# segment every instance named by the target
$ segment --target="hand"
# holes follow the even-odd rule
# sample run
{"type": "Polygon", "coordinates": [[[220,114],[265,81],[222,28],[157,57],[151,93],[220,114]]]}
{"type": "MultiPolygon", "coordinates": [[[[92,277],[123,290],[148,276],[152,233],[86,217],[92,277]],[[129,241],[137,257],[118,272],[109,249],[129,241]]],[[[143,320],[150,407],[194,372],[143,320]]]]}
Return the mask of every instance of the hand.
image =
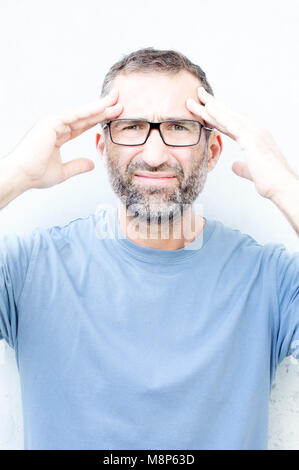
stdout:
{"type": "Polygon", "coordinates": [[[62,164],[60,150],[61,146],[68,141],[78,136],[98,123],[106,120],[115,118],[121,114],[123,107],[118,101],[118,90],[114,90],[102,99],[77,109],[70,110],[51,116],[47,116],[39,120],[26,135],[22,141],[8,157],[11,165],[16,166],[18,173],[26,182],[28,188],[46,188],[62,182],[78,174],[90,171],[95,168],[92,160],[85,158],[79,158],[62,164]]]}
{"type": "Polygon", "coordinates": [[[207,126],[213,127],[236,141],[240,145],[246,162],[239,161],[235,161],[232,166],[232,171],[237,175],[246,179],[253,181],[258,192],[262,196],[271,199],[284,183],[286,185],[290,178],[294,176],[270,133],[265,129],[256,124],[246,117],[233,111],[226,105],[207,92],[203,87],[198,87],[198,93],[199,103],[191,98],[186,101],[186,106],[188,110],[196,116],[201,118],[205,121],[207,126]]]}

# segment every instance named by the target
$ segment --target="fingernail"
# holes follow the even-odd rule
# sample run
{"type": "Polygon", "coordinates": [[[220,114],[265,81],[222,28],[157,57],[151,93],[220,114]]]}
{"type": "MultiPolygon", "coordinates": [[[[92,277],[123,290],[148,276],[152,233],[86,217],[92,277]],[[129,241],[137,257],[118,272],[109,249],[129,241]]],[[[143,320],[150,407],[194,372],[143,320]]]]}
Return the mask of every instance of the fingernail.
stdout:
{"type": "Polygon", "coordinates": [[[195,101],[191,98],[186,100],[186,104],[189,106],[193,104],[194,102],[195,101]]]}

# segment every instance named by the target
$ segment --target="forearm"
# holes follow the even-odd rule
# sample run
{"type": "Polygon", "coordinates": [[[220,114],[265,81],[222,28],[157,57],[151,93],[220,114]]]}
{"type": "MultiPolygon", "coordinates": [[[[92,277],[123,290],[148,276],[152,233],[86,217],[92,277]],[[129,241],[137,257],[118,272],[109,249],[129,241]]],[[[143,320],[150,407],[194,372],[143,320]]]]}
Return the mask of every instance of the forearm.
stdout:
{"type": "Polygon", "coordinates": [[[271,198],[273,203],[277,206],[286,217],[296,232],[299,237],[299,178],[294,174],[290,175],[287,178],[278,190],[277,189],[271,198]]]}
{"type": "Polygon", "coordinates": [[[24,192],[30,187],[22,175],[18,170],[17,166],[14,162],[12,157],[8,156],[0,159],[0,209],[1,209],[8,205],[11,201],[24,192]]]}

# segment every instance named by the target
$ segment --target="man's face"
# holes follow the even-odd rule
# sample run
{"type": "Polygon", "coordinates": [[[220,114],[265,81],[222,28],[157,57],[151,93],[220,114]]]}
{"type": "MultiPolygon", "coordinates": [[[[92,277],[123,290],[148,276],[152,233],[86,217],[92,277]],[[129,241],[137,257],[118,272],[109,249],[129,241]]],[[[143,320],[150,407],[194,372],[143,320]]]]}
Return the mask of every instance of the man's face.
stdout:
{"type": "MultiPolygon", "coordinates": [[[[210,153],[207,141],[206,131],[202,129],[199,143],[191,147],[172,147],[164,144],[157,129],[152,129],[148,139],[145,144],[138,146],[123,146],[112,143],[107,132],[99,148],[105,149],[104,162],[107,167],[109,179],[114,191],[134,217],[138,216],[139,220],[161,222],[161,220],[169,220],[178,218],[183,208],[193,203],[203,188],[206,180],[207,174],[216,163],[209,168],[208,159],[210,153]],[[136,175],[139,173],[156,174],[170,174],[175,176],[166,180],[160,179],[152,179],[136,175]]],[[[119,88],[119,101],[123,106],[123,111],[117,118],[141,118],[150,121],[161,121],[169,119],[191,119],[198,120],[203,124],[202,120],[195,117],[185,106],[186,99],[190,97],[197,99],[197,89],[200,84],[197,78],[185,71],[175,75],[157,73],[131,73],[127,75],[120,75],[114,80],[113,87],[119,88]]]]}

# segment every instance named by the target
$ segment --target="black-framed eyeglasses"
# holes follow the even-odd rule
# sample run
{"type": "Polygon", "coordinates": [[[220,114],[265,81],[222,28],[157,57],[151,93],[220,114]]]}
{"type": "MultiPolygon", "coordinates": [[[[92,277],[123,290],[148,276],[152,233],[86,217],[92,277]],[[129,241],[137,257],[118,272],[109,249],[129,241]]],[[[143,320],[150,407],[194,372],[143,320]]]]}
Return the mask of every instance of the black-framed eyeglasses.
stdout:
{"type": "Polygon", "coordinates": [[[198,145],[201,135],[202,127],[212,132],[213,128],[202,125],[199,121],[186,119],[180,120],[167,120],[159,122],[152,122],[141,119],[124,119],[115,119],[108,122],[103,126],[103,130],[108,127],[111,140],[114,144],[128,146],[134,146],[143,145],[147,140],[152,129],[158,129],[161,137],[165,145],[177,147],[184,147],[198,145]]]}

